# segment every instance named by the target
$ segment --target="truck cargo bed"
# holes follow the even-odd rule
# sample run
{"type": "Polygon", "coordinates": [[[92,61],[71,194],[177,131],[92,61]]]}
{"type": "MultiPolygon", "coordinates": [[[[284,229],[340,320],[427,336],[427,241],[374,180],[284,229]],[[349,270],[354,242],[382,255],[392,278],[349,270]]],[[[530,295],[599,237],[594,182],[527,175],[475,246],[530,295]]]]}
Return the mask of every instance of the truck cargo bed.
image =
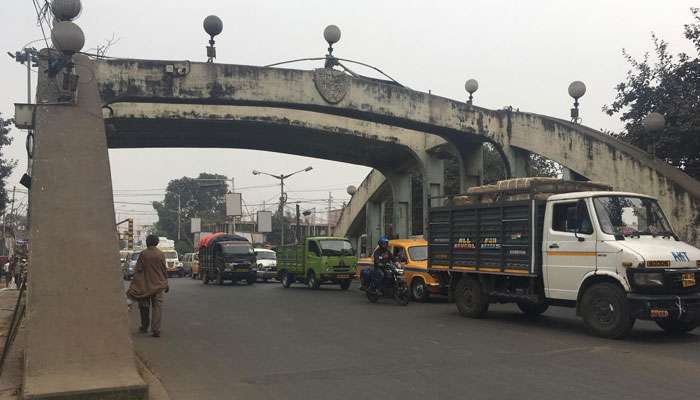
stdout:
{"type": "Polygon", "coordinates": [[[544,213],[544,202],[532,199],[527,200],[457,205],[449,201],[447,206],[431,208],[429,212],[428,251],[428,269],[434,271],[477,272],[481,273],[537,276],[541,271],[541,263],[542,229],[544,213]]]}

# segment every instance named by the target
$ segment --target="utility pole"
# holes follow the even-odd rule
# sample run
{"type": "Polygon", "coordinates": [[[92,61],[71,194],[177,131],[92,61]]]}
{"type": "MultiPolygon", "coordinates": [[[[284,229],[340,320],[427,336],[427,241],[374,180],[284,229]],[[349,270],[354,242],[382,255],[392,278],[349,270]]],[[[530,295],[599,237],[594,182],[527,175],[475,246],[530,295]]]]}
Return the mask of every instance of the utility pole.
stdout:
{"type": "Polygon", "coordinates": [[[300,221],[300,206],[298,202],[297,201],[296,208],[296,230],[295,234],[296,238],[297,245],[300,241],[301,232],[300,221]]]}
{"type": "Polygon", "coordinates": [[[332,194],[333,193],[329,192],[328,203],[328,207],[327,226],[327,236],[331,236],[331,217],[332,199],[332,194]]]}
{"type": "Polygon", "coordinates": [[[178,196],[178,225],[177,240],[180,241],[181,237],[181,197],[179,193],[178,196]]]}

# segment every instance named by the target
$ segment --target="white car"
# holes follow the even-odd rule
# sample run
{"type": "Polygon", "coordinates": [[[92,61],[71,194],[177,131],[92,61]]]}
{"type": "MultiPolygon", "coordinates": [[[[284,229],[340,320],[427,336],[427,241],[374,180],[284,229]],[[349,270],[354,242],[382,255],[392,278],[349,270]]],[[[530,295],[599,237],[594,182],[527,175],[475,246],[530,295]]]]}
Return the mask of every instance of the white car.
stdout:
{"type": "Polygon", "coordinates": [[[272,278],[277,278],[276,256],[276,252],[268,249],[260,248],[255,248],[254,251],[256,256],[257,274],[257,278],[266,281],[272,278]]]}

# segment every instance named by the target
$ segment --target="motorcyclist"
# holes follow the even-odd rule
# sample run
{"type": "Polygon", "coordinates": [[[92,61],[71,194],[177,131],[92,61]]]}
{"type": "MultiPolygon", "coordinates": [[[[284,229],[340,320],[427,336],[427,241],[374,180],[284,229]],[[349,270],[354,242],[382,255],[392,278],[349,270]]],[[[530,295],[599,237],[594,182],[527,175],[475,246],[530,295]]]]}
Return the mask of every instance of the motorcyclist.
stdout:
{"type": "Polygon", "coordinates": [[[373,253],[373,267],[372,279],[369,290],[374,290],[376,293],[381,294],[382,283],[386,272],[385,270],[388,263],[392,261],[392,256],[388,247],[389,241],[386,236],[381,236],[378,242],[378,246],[373,253]]]}

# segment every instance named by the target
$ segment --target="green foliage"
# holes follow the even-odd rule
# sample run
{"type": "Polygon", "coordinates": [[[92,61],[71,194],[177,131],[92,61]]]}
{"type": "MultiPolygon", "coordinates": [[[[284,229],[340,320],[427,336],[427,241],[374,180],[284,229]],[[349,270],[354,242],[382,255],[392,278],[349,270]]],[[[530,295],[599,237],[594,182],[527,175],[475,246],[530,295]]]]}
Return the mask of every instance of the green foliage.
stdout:
{"type": "Polygon", "coordinates": [[[652,41],[654,45],[654,60],[651,62],[648,52],[640,62],[623,50],[623,55],[631,66],[625,81],[616,86],[617,93],[613,102],[602,109],[609,115],[619,114],[620,120],[625,123],[625,130],[614,135],[645,150],[654,148],[656,156],[685,172],[696,179],[700,179],[700,58],[700,8],[691,8],[693,23],[685,25],[684,36],[693,43],[697,54],[693,56],[683,53],[674,56],[669,50],[667,43],[652,34],[652,41]],[[642,125],[642,119],[651,112],[658,112],[666,116],[666,128],[661,132],[647,132],[642,125]]]}
{"type": "Polygon", "coordinates": [[[166,193],[163,201],[152,203],[158,214],[158,221],[155,225],[156,234],[176,240],[176,249],[180,252],[190,252],[193,248],[193,237],[190,233],[190,218],[202,218],[202,224],[221,222],[225,220],[225,194],[227,190],[226,181],[227,177],[222,175],[206,173],[200,173],[197,178],[184,177],[170,181],[166,189],[166,193]],[[178,230],[178,199],[180,208],[180,234],[181,240],[177,242],[178,230]]]}
{"type": "Polygon", "coordinates": [[[3,119],[0,113],[0,209],[3,213],[6,209],[9,199],[6,183],[7,178],[11,175],[12,171],[16,165],[16,161],[7,159],[2,148],[11,144],[13,138],[10,135],[10,130],[9,126],[13,125],[13,119],[3,119]]]}

